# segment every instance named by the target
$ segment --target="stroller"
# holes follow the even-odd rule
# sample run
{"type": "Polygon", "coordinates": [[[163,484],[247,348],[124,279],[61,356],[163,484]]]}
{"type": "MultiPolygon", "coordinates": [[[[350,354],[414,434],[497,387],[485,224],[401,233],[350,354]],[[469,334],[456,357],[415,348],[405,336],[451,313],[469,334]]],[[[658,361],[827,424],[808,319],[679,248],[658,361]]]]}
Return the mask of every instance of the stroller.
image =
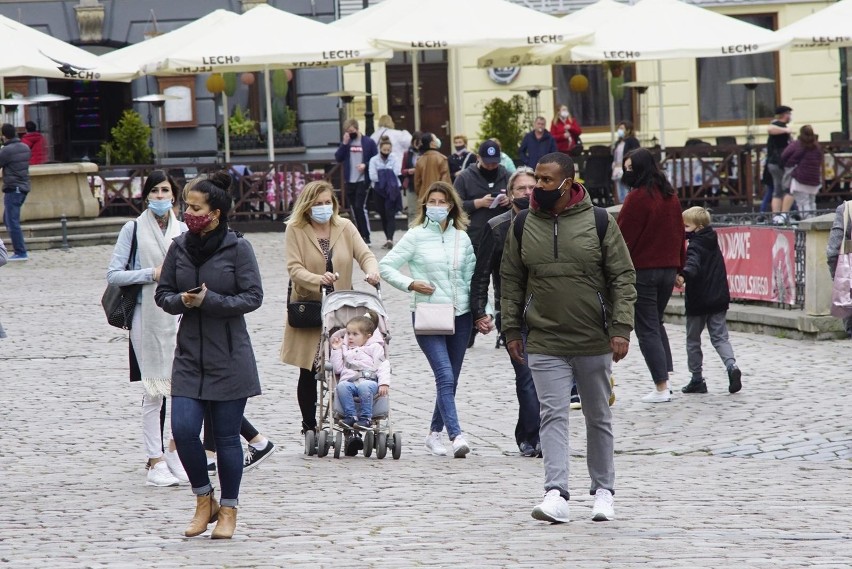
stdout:
{"type": "MultiPolygon", "coordinates": [[[[334,372],[331,363],[331,338],[337,333],[342,334],[350,318],[362,315],[367,308],[379,314],[378,329],[384,338],[386,358],[390,339],[387,323],[387,315],[381,300],[381,284],[376,287],[377,294],[353,290],[333,292],[324,297],[322,304],[322,331],[320,348],[323,360],[317,373],[318,389],[318,404],[320,415],[317,430],[305,432],[305,453],[310,456],[314,454],[324,458],[333,447],[333,456],[338,459],[341,453],[352,441],[352,437],[363,437],[363,456],[370,457],[375,449],[377,459],[384,459],[389,448],[394,459],[400,459],[402,448],[402,434],[393,430],[390,415],[389,396],[376,396],[373,405],[372,428],[361,433],[340,423],[343,413],[336,391],[339,378],[334,372]]],[[[360,400],[355,397],[356,409],[360,407],[360,400]]]]}

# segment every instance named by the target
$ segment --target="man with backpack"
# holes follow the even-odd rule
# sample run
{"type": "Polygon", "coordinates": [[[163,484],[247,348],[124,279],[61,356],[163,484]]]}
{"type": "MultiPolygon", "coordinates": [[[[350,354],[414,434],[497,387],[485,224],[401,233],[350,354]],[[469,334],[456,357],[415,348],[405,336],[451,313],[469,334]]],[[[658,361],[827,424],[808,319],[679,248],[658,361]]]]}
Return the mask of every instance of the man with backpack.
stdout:
{"type": "Polygon", "coordinates": [[[591,481],[591,494],[595,496],[593,520],[604,521],[614,519],[614,445],[609,404],[611,364],[625,358],[633,325],[633,306],[636,299],[635,274],[630,255],[616,223],[606,214],[605,232],[601,210],[595,209],[585,188],[574,181],[575,169],[572,159],[563,153],[549,153],[540,159],[535,170],[536,187],[533,192],[529,214],[516,216],[505,246],[501,268],[501,319],[508,350],[514,361],[523,362],[526,351],[541,410],[540,438],[545,470],[545,498],[532,512],[533,518],[553,522],[569,521],[568,463],[569,459],[568,422],[570,390],[576,382],[587,427],[587,464],[591,481]],[[521,331],[526,328],[526,346],[521,331]]]}

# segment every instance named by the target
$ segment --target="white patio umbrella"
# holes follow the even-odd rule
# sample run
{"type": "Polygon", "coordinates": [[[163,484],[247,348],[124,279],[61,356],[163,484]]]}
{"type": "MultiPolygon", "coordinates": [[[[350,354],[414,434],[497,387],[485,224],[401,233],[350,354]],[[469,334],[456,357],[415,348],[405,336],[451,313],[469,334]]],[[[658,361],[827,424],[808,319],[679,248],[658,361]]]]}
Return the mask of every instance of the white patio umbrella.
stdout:
{"type": "MultiPolygon", "coordinates": [[[[218,9],[200,18],[168,32],[102,55],[100,59],[114,65],[133,70],[135,77],[141,77],[147,74],[143,70],[143,66],[150,62],[166,58],[176,50],[206,35],[219,33],[220,26],[240,17],[237,13],[222,9],[218,9]]],[[[227,95],[223,92],[225,161],[230,161],[229,114],[227,95]]],[[[175,75],[175,72],[165,70],[149,73],[153,75],[162,76],[175,75]]]]}
{"type": "MultiPolygon", "coordinates": [[[[391,50],[375,47],[359,34],[343,34],[328,25],[263,4],[251,9],[237,18],[221,24],[214,34],[206,34],[164,56],[156,57],[141,66],[144,73],[200,73],[240,71],[265,71],[265,83],[267,119],[271,123],[272,110],[269,70],[287,68],[305,68],[338,66],[366,61],[386,60],[392,56],[391,50]]],[[[275,160],[271,124],[268,128],[268,156],[270,161],[275,160]]]]}
{"type": "Polygon", "coordinates": [[[578,60],[640,61],[657,60],[660,131],[660,144],[664,150],[663,82],[661,76],[661,60],[666,59],[733,56],[776,51],[790,44],[790,40],[778,36],[772,31],[677,0],[641,0],[628,10],[612,18],[607,25],[596,31],[592,41],[572,48],[572,58],[578,60]]]}
{"type": "MultiPolygon", "coordinates": [[[[512,48],[502,47],[488,53],[478,59],[478,67],[492,67],[565,64],[571,62],[571,49],[575,44],[555,44],[532,47],[527,46],[512,48]]],[[[574,29],[580,29],[593,33],[602,27],[606,27],[611,19],[629,9],[628,5],[611,0],[598,0],[597,2],[560,18],[560,21],[574,29]]]]}
{"type": "Polygon", "coordinates": [[[792,48],[799,49],[834,48],[852,46],[852,0],[841,0],[775,32],[779,38],[793,42],[792,48]]]}
{"type": "Polygon", "coordinates": [[[0,76],[23,76],[129,82],[133,77],[132,70],[120,68],[101,60],[95,55],[9,18],[0,15],[0,76]]]}
{"type": "MultiPolygon", "coordinates": [[[[530,47],[538,45],[575,43],[591,35],[591,31],[566,25],[557,18],[505,0],[384,0],[380,3],[333,22],[331,26],[366,34],[375,44],[396,50],[413,51],[447,49],[450,53],[450,65],[458,86],[460,70],[456,49],[474,47],[530,47]]],[[[419,93],[414,88],[415,123],[419,123],[419,93]]],[[[461,120],[460,105],[455,105],[452,123],[459,126],[461,120]]],[[[418,82],[415,69],[414,83],[418,82]]]]}

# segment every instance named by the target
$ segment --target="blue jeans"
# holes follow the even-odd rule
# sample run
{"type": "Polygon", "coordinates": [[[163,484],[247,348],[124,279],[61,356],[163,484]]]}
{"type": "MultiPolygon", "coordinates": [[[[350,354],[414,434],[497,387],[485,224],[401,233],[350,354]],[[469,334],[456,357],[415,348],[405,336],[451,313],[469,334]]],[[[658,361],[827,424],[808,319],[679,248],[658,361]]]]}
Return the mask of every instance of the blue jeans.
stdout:
{"type": "MultiPolygon", "coordinates": [[[[454,399],[463,361],[473,326],[471,313],[466,313],[455,318],[455,333],[451,335],[415,335],[416,341],[423,352],[435,376],[436,388],[436,402],[430,428],[432,432],[441,432],[446,427],[449,438],[453,441],[461,432],[454,399]]],[[[412,323],[415,318],[412,313],[412,323]]]]}
{"type": "Polygon", "coordinates": [[[338,384],[336,389],[336,393],[342,407],[344,418],[356,417],[361,420],[372,421],[372,416],[373,400],[378,390],[378,383],[375,381],[362,379],[356,383],[348,381],[343,381],[338,384]],[[354,397],[360,397],[360,413],[356,412],[354,397]]]}
{"type": "Polygon", "coordinates": [[[673,371],[673,366],[670,346],[664,324],[664,311],[672,294],[677,271],[674,267],[663,269],[641,269],[636,271],[636,285],[637,299],[634,306],[635,318],[634,330],[638,339],[640,349],[655,385],[668,381],[668,373],[673,371]]]}
{"type": "Polygon", "coordinates": [[[218,474],[221,485],[220,505],[230,507],[237,507],[239,490],[243,469],[243,451],[240,439],[240,428],[247,399],[243,398],[229,401],[207,401],[184,397],[173,397],[171,423],[173,437],[175,441],[178,454],[190,481],[193,493],[200,496],[213,490],[208,476],[206,455],[199,435],[205,415],[205,407],[209,407],[217,453],[218,474]]]}
{"type": "Polygon", "coordinates": [[[4,193],[4,225],[7,227],[13,247],[14,253],[18,255],[26,256],[27,252],[20,223],[20,215],[22,207],[27,197],[28,193],[15,190],[4,193]]]}

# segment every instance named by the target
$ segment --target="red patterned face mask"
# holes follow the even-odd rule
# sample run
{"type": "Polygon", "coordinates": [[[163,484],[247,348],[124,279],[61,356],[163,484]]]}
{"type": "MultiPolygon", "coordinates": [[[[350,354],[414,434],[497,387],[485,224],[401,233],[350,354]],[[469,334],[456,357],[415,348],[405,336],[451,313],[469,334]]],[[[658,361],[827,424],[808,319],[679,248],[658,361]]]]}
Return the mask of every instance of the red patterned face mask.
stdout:
{"type": "Polygon", "coordinates": [[[189,231],[196,234],[201,233],[211,222],[210,214],[202,215],[195,215],[185,212],[184,215],[184,221],[189,231]]]}

